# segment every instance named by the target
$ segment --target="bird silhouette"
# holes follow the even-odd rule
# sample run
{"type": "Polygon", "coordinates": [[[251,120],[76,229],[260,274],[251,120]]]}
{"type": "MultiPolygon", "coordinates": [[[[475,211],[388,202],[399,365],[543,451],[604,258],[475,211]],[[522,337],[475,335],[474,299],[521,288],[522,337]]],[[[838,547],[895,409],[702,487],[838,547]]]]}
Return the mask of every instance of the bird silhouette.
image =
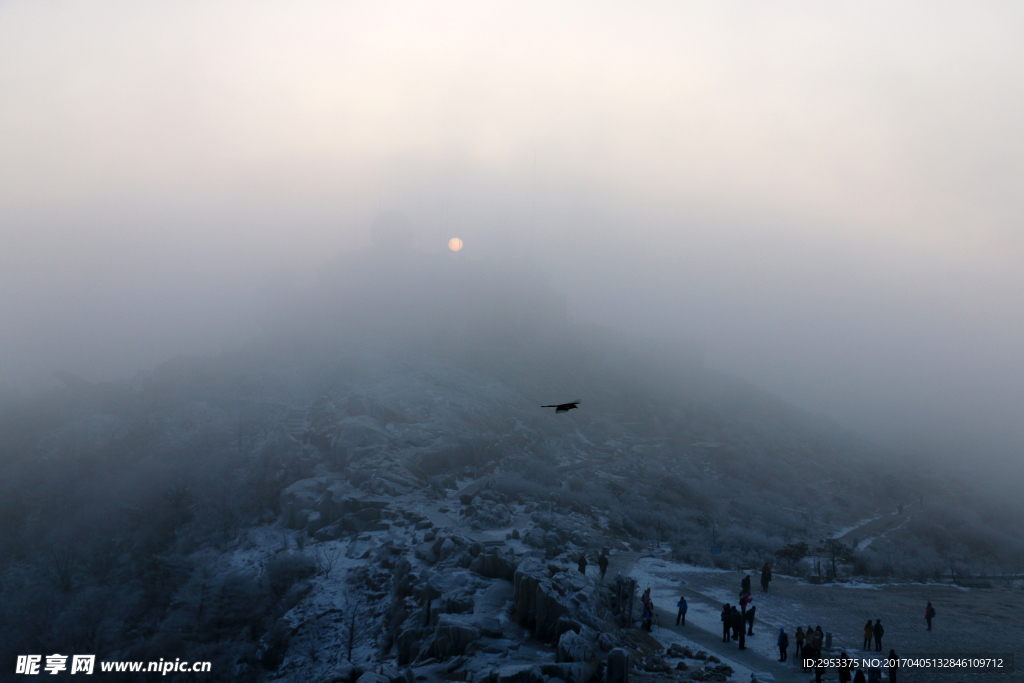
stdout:
{"type": "Polygon", "coordinates": [[[575,400],[577,401],[567,403],[550,405],[544,405],[540,407],[548,408],[551,407],[556,408],[555,413],[561,413],[566,412],[570,410],[578,408],[578,403],[580,403],[580,400],[575,400]]]}

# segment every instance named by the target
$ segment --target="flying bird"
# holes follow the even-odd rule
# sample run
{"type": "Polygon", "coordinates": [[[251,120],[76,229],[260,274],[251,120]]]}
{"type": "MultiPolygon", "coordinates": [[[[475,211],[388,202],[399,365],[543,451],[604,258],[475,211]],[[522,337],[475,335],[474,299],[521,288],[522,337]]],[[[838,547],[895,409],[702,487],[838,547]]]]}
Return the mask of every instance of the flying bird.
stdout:
{"type": "Polygon", "coordinates": [[[548,408],[551,407],[556,408],[555,413],[561,413],[566,412],[570,410],[578,408],[578,403],[580,403],[580,399],[573,402],[554,405],[545,405],[540,407],[548,408]]]}

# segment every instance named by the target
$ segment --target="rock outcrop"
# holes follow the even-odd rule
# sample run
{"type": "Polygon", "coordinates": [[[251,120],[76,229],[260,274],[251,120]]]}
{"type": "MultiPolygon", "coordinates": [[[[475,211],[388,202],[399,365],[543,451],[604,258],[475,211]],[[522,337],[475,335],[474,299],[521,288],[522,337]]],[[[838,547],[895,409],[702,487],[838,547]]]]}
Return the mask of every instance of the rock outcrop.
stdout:
{"type": "Polygon", "coordinates": [[[559,618],[568,612],[568,608],[562,601],[560,594],[552,580],[546,577],[543,565],[536,561],[529,561],[520,565],[514,572],[514,606],[517,623],[531,630],[538,639],[548,642],[554,640],[557,635],[557,623],[559,618]]]}

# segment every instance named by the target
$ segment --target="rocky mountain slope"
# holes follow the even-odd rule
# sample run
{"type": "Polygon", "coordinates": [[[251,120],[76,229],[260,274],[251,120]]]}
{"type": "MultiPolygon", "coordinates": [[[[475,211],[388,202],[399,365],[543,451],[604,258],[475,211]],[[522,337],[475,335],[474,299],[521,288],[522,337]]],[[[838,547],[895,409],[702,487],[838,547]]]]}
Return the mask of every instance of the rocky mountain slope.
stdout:
{"type": "Polygon", "coordinates": [[[756,567],[805,542],[812,559],[789,561],[786,571],[818,573],[817,546],[842,537],[837,576],[934,578],[1018,567],[1023,548],[1014,513],[994,502],[983,506],[969,488],[943,483],[741,382],[703,371],[691,347],[656,346],[567,321],[556,303],[544,304],[544,290],[517,287],[509,273],[461,298],[466,282],[486,278],[482,270],[443,274],[422,262],[417,283],[382,294],[390,271],[409,264],[369,254],[356,293],[345,268],[278,317],[278,322],[246,348],[215,358],[178,358],[128,383],[65,382],[63,390],[9,403],[0,415],[0,610],[4,662],[28,652],[97,653],[104,660],[183,658],[214,662],[210,680],[588,680],[613,674],[625,662],[649,677],[725,680],[734,670],[704,653],[666,646],[639,629],[628,607],[626,558],[638,552],[663,551],[671,560],[714,568],[756,567]],[[867,548],[853,549],[848,529],[900,503],[941,496],[947,504],[881,526],[867,548]],[[561,415],[539,405],[582,398],[580,409],[561,415]],[[603,581],[594,564],[603,550],[613,558],[603,581]]]}

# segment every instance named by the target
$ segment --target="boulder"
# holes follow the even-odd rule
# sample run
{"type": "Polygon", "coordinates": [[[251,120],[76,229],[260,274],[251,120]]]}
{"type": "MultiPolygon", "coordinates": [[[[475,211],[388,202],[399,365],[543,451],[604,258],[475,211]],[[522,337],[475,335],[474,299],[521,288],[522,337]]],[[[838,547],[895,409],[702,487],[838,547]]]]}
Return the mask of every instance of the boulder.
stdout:
{"type": "Polygon", "coordinates": [[[410,664],[415,660],[421,649],[423,638],[427,631],[421,628],[409,628],[399,633],[395,641],[399,666],[404,666],[410,664]]]}
{"type": "Polygon", "coordinates": [[[647,672],[662,673],[671,673],[671,667],[659,656],[655,655],[651,655],[644,661],[643,670],[647,672]]]}
{"type": "Polygon", "coordinates": [[[720,674],[727,678],[733,674],[734,670],[729,666],[725,664],[718,664],[711,669],[717,674],[720,674]]]}
{"type": "Polygon", "coordinates": [[[381,518],[381,510],[373,507],[364,507],[354,514],[358,515],[359,518],[368,523],[379,521],[381,518]]]}
{"type": "Polygon", "coordinates": [[[280,506],[285,515],[285,521],[290,525],[290,516],[300,510],[314,510],[325,489],[325,484],[323,480],[312,478],[296,481],[281,492],[280,499],[280,506]]]}
{"type": "Polygon", "coordinates": [[[605,679],[607,683],[628,683],[628,678],[630,662],[630,657],[627,651],[622,648],[615,648],[609,653],[607,661],[606,677],[605,679]]]}
{"type": "Polygon", "coordinates": [[[483,616],[475,620],[475,624],[483,636],[494,638],[500,638],[504,635],[506,624],[492,616],[483,616]]]}
{"type": "Polygon", "coordinates": [[[356,683],[391,683],[390,679],[384,675],[372,672],[365,672],[356,681],[356,683]]]}
{"type": "Polygon", "coordinates": [[[563,633],[559,639],[556,651],[556,662],[588,662],[594,659],[596,655],[592,646],[587,640],[573,631],[570,630],[563,633]]]}
{"type": "Polygon", "coordinates": [[[320,498],[316,505],[316,509],[320,514],[322,519],[324,519],[326,524],[330,524],[340,518],[342,511],[342,506],[333,500],[334,493],[331,489],[327,489],[320,498]]]}
{"type": "Polygon", "coordinates": [[[570,533],[570,541],[574,544],[581,547],[591,547],[592,545],[589,535],[581,531],[577,530],[570,533]]]}
{"type": "Polygon", "coordinates": [[[455,614],[472,613],[475,603],[471,596],[455,594],[437,600],[441,605],[440,611],[444,613],[455,614]]]}
{"type": "Polygon", "coordinates": [[[344,526],[342,525],[341,520],[320,529],[314,534],[314,538],[319,541],[326,541],[335,540],[341,537],[345,532],[344,526]]]}
{"type": "Polygon", "coordinates": [[[561,616],[556,623],[556,634],[559,638],[566,632],[580,633],[583,627],[580,622],[567,616],[561,616]]]}
{"type": "Polygon", "coordinates": [[[487,578],[492,578],[501,579],[509,581],[513,580],[516,565],[496,550],[485,553],[482,552],[478,554],[469,566],[469,569],[487,578]]]}
{"type": "Polygon", "coordinates": [[[457,548],[456,544],[451,538],[447,538],[441,543],[439,548],[436,553],[441,561],[454,553],[457,548]]]}
{"type": "Polygon", "coordinates": [[[565,543],[557,532],[546,532],[544,539],[544,547],[547,557],[555,557],[565,552],[565,543]]]}
{"type": "Polygon", "coordinates": [[[497,668],[491,671],[489,676],[486,680],[490,683],[541,683],[544,679],[544,675],[538,666],[531,664],[509,664],[497,668]]]}
{"type": "Polygon", "coordinates": [[[393,683],[394,681],[401,680],[401,676],[397,668],[391,664],[383,664],[378,668],[377,673],[387,679],[388,683],[393,683]]]}
{"type": "Polygon", "coordinates": [[[439,660],[444,660],[448,658],[464,654],[468,644],[481,638],[481,631],[469,623],[450,614],[443,614],[439,616],[434,636],[434,649],[439,660]]]}
{"type": "Polygon", "coordinates": [[[429,544],[423,544],[414,549],[414,556],[430,565],[437,563],[437,558],[429,544]]]}
{"type": "Polygon", "coordinates": [[[520,645],[518,641],[505,638],[489,638],[481,640],[477,646],[479,650],[485,653],[502,655],[512,650],[518,650],[520,645]]]}
{"type": "Polygon", "coordinates": [[[693,652],[688,648],[683,646],[678,643],[673,643],[667,648],[666,655],[673,658],[693,658],[693,652]]]}
{"type": "Polygon", "coordinates": [[[352,683],[355,667],[350,663],[347,662],[340,665],[322,679],[319,683],[352,683]]]}
{"type": "Polygon", "coordinates": [[[543,565],[533,561],[527,566],[519,565],[514,574],[514,609],[517,623],[531,630],[537,638],[549,642],[557,636],[557,623],[559,618],[568,612],[567,608],[560,600],[558,592],[551,580],[546,578],[543,565]]]}
{"type": "Polygon", "coordinates": [[[541,549],[545,548],[545,535],[543,531],[536,529],[532,529],[524,535],[522,540],[525,544],[535,548],[541,549]]]}
{"type": "Polygon", "coordinates": [[[587,662],[571,662],[541,664],[541,671],[548,679],[559,678],[569,683],[588,683],[594,679],[600,668],[599,662],[595,659],[587,662]]]}
{"type": "Polygon", "coordinates": [[[309,515],[306,526],[307,534],[312,537],[315,536],[316,532],[327,525],[327,522],[324,520],[319,512],[314,511],[309,515]]]}
{"type": "Polygon", "coordinates": [[[346,531],[352,533],[360,533],[366,529],[366,522],[357,515],[353,513],[346,513],[341,520],[342,528],[346,531]]]}
{"type": "Polygon", "coordinates": [[[508,616],[508,607],[512,602],[514,594],[512,583],[500,582],[492,582],[482,590],[477,590],[473,595],[473,611],[476,624],[483,634],[492,637],[498,637],[504,634],[510,623],[508,616]]]}

